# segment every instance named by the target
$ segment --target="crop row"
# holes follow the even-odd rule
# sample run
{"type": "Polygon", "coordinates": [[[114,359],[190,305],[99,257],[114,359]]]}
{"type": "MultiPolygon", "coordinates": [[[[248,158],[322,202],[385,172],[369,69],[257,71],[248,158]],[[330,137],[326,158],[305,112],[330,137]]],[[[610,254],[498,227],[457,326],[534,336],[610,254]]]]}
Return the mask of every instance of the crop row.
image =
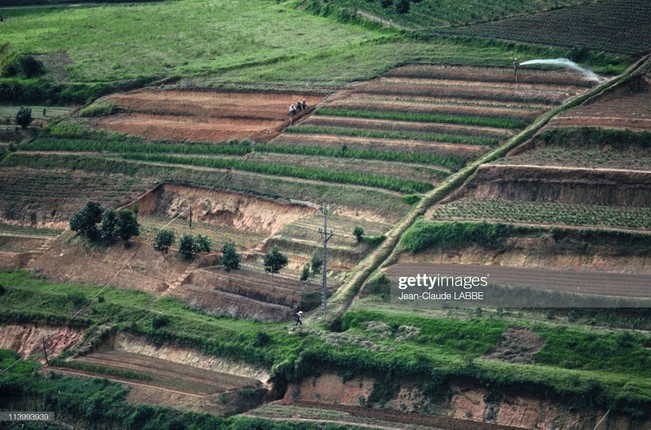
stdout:
{"type": "Polygon", "coordinates": [[[223,169],[234,169],[265,174],[285,176],[306,179],[383,188],[404,193],[419,193],[428,191],[432,188],[432,184],[406,179],[402,179],[374,174],[338,171],[289,165],[283,165],[233,159],[226,159],[190,156],[178,156],[158,154],[124,153],[119,156],[127,159],[150,162],[158,162],[176,164],[180,164],[223,169]]]}
{"type": "MultiPolygon", "coordinates": [[[[547,45],[566,46],[571,42],[571,47],[584,47],[583,52],[589,49],[620,53],[629,55],[647,51],[651,41],[651,36],[648,30],[651,13],[651,4],[634,0],[611,0],[597,3],[590,3],[572,8],[565,8],[531,16],[525,16],[446,30],[446,32],[521,41],[547,45]],[[605,31],[595,31],[596,27],[605,31]]],[[[577,55],[574,58],[581,62],[577,55]]]]}
{"type": "Polygon", "coordinates": [[[411,205],[400,196],[380,188],[358,187],[335,183],[298,181],[291,178],[270,175],[262,180],[259,176],[236,170],[215,170],[197,169],[190,166],[159,165],[151,163],[141,163],[122,159],[91,154],[39,154],[24,152],[17,152],[11,154],[2,161],[0,172],[12,166],[19,170],[27,168],[31,169],[48,170],[61,169],[76,174],[88,172],[111,179],[116,178],[121,182],[123,175],[135,180],[140,188],[146,188],[162,182],[191,185],[273,198],[300,199],[310,201],[323,201],[328,204],[364,210],[370,210],[394,220],[402,216],[411,205]]]}
{"type": "Polygon", "coordinates": [[[453,124],[483,126],[512,129],[522,128],[527,125],[527,121],[509,118],[502,118],[475,116],[468,116],[422,113],[414,113],[360,110],[346,109],[337,109],[321,108],[315,112],[315,115],[321,115],[347,117],[375,119],[382,119],[403,121],[424,122],[435,122],[453,124]]]}
{"type": "Polygon", "coordinates": [[[320,127],[314,126],[303,125],[299,126],[290,126],[284,130],[288,133],[319,134],[325,134],[356,137],[397,139],[426,141],[447,143],[466,144],[484,146],[493,146],[498,144],[499,140],[495,138],[491,138],[474,136],[464,136],[445,134],[419,133],[415,132],[393,131],[373,130],[349,128],[329,127],[320,127]]]}
{"type": "Polygon", "coordinates": [[[281,145],[262,143],[251,143],[247,141],[215,144],[190,143],[186,144],[122,142],[85,140],[75,140],[53,139],[38,139],[31,143],[21,146],[21,150],[32,151],[104,152],[117,153],[153,153],[221,155],[244,155],[254,152],[262,152],[286,154],[319,156],[354,159],[361,159],[431,164],[453,169],[459,169],[465,165],[465,158],[450,155],[426,154],[404,152],[352,149],[346,147],[328,148],[298,145],[281,145]]]}
{"type": "Polygon", "coordinates": [[[487,199],[461,199],[453,202],[435,207],[432,213],[432,218],[437,219],[501,220],[507,222],[603,226],[622,227],[642,229],[651,229],[651,207],[632,207],[595,205],[549,202],[535,202],[487,199]]]}

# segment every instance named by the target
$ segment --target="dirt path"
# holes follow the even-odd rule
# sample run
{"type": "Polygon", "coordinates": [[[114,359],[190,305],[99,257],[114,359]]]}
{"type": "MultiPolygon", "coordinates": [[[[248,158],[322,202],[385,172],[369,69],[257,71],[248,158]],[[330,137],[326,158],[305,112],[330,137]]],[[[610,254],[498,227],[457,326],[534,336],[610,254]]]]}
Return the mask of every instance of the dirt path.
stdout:
{"type": "Polygon", "coordinates": [[[600,168],[591,168],[568,166],[551,166],[545,165],[523,164],[505,164],[501,163],[498,165],[494,165],[499,167],[519,169],[525,168],[536,169],[541,169],[553,171],[561,171],[600,172],[606,172],[640,174],[640,173],[647,174],[651,174],[651,171],[624,169],[600,168]]]}

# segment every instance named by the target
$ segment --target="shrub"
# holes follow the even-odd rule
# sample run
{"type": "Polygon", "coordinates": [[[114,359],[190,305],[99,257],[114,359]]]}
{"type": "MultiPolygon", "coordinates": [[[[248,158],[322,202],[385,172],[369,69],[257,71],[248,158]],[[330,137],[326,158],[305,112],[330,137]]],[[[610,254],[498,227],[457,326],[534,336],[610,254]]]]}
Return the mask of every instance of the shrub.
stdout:
{"type": "Polygon", "coordinates": [[[320,274],[322,269],[323,264],[323,260],[321,256],[317,254],[316,254],[312,256],[311,261],[311,270],[314,275],[320,274]]]}
{"type": "Polygon", "coordinates": [[[362,239],[364,234],[364,231],[362,227],[356,226],[353,231],[353,234],[356,238],[358,242],[361,242],[362,239]]]}
{"type": "Polygon", "coordinates": [[[167,230],[160,230],[157,234],[154,240],[153,246],[155,250],[163,254],[167,254],[170,248],[175,242],[175,236],[173,231],[167,230]]]}
{"type": "Polygon", "coordinates": [[[230,272],[232,270],[237,270],[240,268],[241,256],[236,252],[236,248],[233,242],[227,242],[223,244],[221,250],[222,252],[221,263],[226,272],[230,272]]]}
{"type": "Polygon", "coordinates": [[[504,238],[510,234],[512,227],[501,224],[496,224],[463,222],[425,222],[421,216],[403,235],[400,242],[406,250],[415,252],[436,247],[443,249],[452,249],[472,245],[477,245],[489,248],[494,248],[499,246],[504,238]]]}
{"type": "Polygon", "coordinates": [[[1,70],[0,72],[3,77],[18,77],[28,79],[37,77],[43,75],[45,72],[45,68],[41,61],[30,55],[9,54],[2,59],[1,70]]]}
{"type": "Polygon", "coordinates": [[[0,284],[0,296],[3,296],[6,292],[6,290],[4,286],[0,284]]]}
{"type": "Polygon", "coordinates": [[[169,317],[165,315],[156,315],[152,320],[152,329],[157,330],[168,325],[169,325],[170,321],[169,317]]]}
{"type": "Polygon", "coordinates": [[[264,332],[260,331],[259,331],[257,332],[256,332],[253,345],[256,347],[262,347],[267,345],[271,343],[272,339],[270,335],[264,332]]]}
{"type": "Polygon", "coordinates": [[[184,259],[189,260],[194,259],[197,253],[197,249],[194,238],[192,235],[183,234],[180,239],[179,244],[179,253],[184,259]]]}
{"type": "Polygon", "coordinates": [[[264,256],[264,270],[273,274],[278,273],[282,269],[288,264],[288,259],[286,255],[282,254],[278,247],[274,246],[273,249],[264,256]]]}
{"type": "Polygon", "coordinates": [[[69,223],[71,230],[75,231],[79,235],[88,238],[90,241],[99,239],[99,232],[96,225],[102,220],[102,216],[104,209],[99,203],[93,202],[88,202],[85,208],[71,217],[69,223]]]}
{"type": "Polygon", "coordinates": [[[204,235],[197,235],[195,239],[195,243],[197,248],[197,253],[205,252],[207,253],[211,251],[211,245],[210,241],[208,237],[204,235]]]}
{"type": "Polygon", "coordinates": [[[105,210],[102,216],[102,221],[99,233],[101,239],[105,241],[112,241],[115,237],[117,225],[117,213],[114,209],[110,208],[105,210]]]}
{"type": "Polygon", "coordinates": [[[300,277],[300,281],[303,282],[307,282],[310,278],[312,275],[312,273],[310,269],[310,265],[307,264],[303,266],[302,272],[300,277]]]}
{"type": "Polygon", "coordinates": [[[131,238],[140,234],[139,228],[139,224],[137,218],[135,214],[132,210],[126,209],[121,209],[117,214],[117,220],[115,230],[115,234],[121,238],[126,246],[131,238]]]}
{"type": "Polygon", "coordinates": [[[89,301],[86,297],[86,296],[80,293],[68,293],[67,296],[68,300],[73,303],[76,308],[81,308],[85,306],[89,303],[89,301]]]}
{"type": "Polygon", "coordinates": [[[15,117],[16,124],[20,125],[24,130],[30,125],[33,120],[31,108],[20,107],[15,117]]]}

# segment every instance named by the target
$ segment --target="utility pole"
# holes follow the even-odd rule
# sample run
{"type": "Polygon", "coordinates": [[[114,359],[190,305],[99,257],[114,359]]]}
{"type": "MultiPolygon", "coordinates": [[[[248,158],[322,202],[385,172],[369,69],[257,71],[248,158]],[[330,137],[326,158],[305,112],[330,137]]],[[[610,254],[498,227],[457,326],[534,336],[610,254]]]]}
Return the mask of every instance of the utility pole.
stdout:
{"type": "Polygon", "coordinates": [[[322,234],[323,244],[323,255],[322,276],[321,299],[321,315],[324,315],[326,310],[327,290],[327,243],[334,235],[334,231],[328,231],[327,226],[327,216],[328,210],[326,206],[322,206],[320,209],[323,214],[323,229],[317,230],[322,234]]]}
{"type": "Polygon", "coordinates": [[[192,210],[192,206],[190,206],[189,209],[189,228],[192,229],[192,219],[193,215],[192,210]]]}

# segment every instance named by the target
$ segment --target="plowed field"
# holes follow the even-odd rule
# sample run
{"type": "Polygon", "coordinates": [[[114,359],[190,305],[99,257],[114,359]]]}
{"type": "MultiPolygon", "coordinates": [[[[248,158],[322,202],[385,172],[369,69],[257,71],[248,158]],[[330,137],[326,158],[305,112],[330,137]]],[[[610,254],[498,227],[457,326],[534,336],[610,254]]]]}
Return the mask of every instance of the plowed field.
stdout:
{"type": "Polygon", "coordinates": [[[106,99],[113,102],[120,108],[120,113],[96,120],[92,123],[99,128],[143,136],[149,139],[164,140],[220,141],[247,138],[258,141],[266,141],[278,135],[289,122],[288,111],[289,105],[306,97],[307,104],[312,106],[321,100],[321,96],[312,95],[271,93],[261,94],[225,92],[169,91],[151,90],[148,89],[110,96],[106,99]]]}

